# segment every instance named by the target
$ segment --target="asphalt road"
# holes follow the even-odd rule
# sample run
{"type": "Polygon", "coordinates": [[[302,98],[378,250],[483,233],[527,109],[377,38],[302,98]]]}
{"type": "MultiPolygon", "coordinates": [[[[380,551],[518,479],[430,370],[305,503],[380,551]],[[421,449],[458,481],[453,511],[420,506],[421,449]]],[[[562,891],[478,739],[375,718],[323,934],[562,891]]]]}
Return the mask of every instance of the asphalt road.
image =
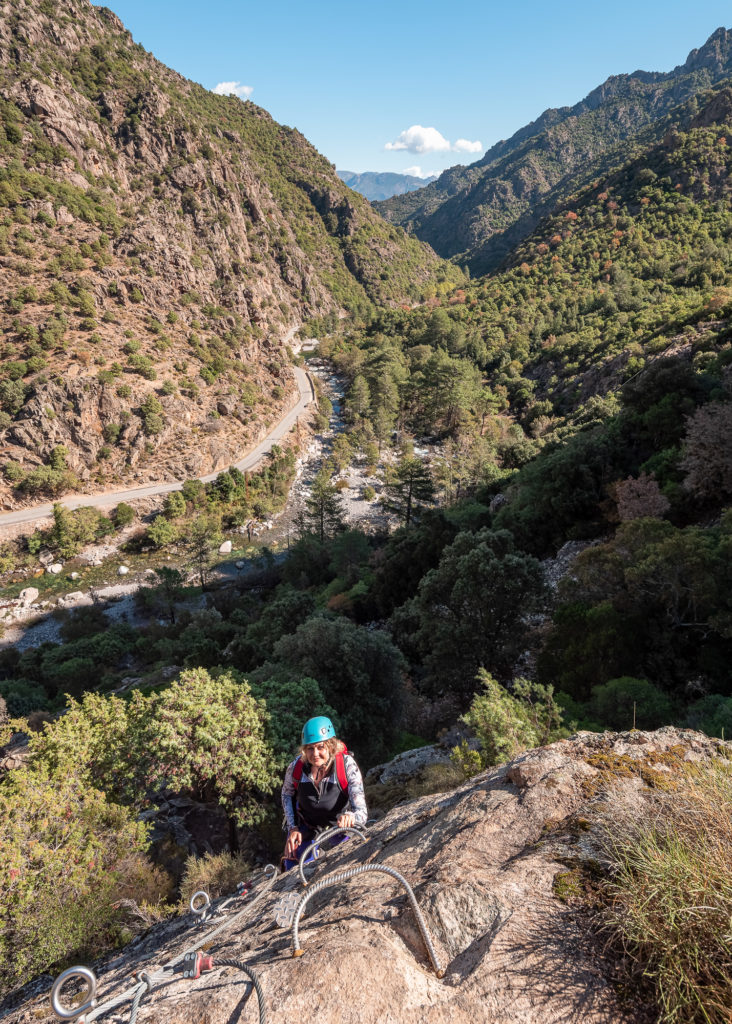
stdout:
{"type": "MultiPolygon", "coordinates": [[[[294,371],[300,395],[299,401],[256,447],[234,465],[241,471],[250,470],[286,435],[295,424],[299,416],[315,399],[313,385],[308,375],[302,368],[295,366],[294,371]]],[[[59,503],[72,510],[84,506],[110,506],[137,499],[165,494],[181,489],[184,481],[147,484],[136,488],[93,494],[70,495],[57,499],[59,503]]],[[[34,521],[52,516],[53,502],[0,514],[0,527],[34,521]]],[[[214,480],[219,471],[200,478],[204,483],[214,480]]]]}

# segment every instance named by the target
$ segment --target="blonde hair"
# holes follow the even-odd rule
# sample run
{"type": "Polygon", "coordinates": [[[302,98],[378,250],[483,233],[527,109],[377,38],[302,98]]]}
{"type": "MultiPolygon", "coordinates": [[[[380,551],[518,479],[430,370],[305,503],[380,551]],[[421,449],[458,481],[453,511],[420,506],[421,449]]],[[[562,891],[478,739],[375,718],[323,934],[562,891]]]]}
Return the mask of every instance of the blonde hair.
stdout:
{"type": "MultiPolygon", "coordinates": [[[[340,740],[334,737],[332,737],[324,741],[327,747],[329,756],[327,767],[329,770],[336,755],[340,749],[342,745],[340,740]]],[[[307,756],[305,744],[300,749],[299,753],[303,763],[308,764],[310,763],[307,756]]],[[[314,744],[308,744],[308,746],[312,746],[314,744]]]]}

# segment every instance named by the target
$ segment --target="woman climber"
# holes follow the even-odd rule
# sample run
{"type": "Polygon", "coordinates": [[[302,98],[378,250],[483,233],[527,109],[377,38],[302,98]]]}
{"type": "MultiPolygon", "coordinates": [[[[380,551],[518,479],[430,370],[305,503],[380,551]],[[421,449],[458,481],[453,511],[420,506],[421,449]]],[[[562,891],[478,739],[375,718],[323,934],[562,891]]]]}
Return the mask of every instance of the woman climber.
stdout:
{"type": "Polygon", "coordinates": [[[337,825],[343,828],[366,825],[367,810],[361,773],[355,760],[347,751],[344,743],[336,738],[334,726],[328,717],[320,716],[307,720],[302,731],[300,754],[287,768],[282,789],[282,801],[288,833],[281,869],[287,870],[297,864],[301,855],[315,840],[317,832],[337,825]]]}

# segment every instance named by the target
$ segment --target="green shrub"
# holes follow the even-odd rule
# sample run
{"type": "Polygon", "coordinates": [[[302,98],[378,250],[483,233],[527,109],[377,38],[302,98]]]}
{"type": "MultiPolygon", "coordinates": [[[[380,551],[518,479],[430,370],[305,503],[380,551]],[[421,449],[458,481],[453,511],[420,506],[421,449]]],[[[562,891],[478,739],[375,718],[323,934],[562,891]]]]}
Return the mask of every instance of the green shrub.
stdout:
{"type": "Polygon", "coordinates": [[[476,751],[468,751],[467,744],[456,749],[454,756],[456,763],[469,775],[482,768],[507,761],[521,752],[555,740],[568,733],[562,727],[562,712],[554,699],[552,687],[533,683],[524,679],[515,680],[511,693],[482,668],[477,677],[483,688],[474,697],[469,710],[462,720],[473,729],[481,744],[480,755],[475,757],[476,751]]]}
{"type": "Polygon", "coordinates": [[[20,769],[4,780],[0,797],[0,989],[4,994],[29,978],[69,960],[93,959],[113,943],[121,918],[119,910],[120,884],[125,874],[125,862],[134,852],[141,856],[147,845],[145,830],[129,810],[108,802],[103,794],[72,773],[51,779],[45,772],[20,769]]]}
{"type": "Polygon", "coordinates": [[[611,680],[607,683],[593,688],[590,704],[591,714],[596,720],[612,729],[627,730],[633,727],[640,729],[654,729],[671,722],[673,713],[672,701],[660,689],[646,680],[629,677],[622,677],[611,680]]]}
{"type": "Polygon", "coordinates": [[[172,520],[185,515],[186,509],[186,503],[185,499],[180,491],[172,491],[165,498],[163,509],[163,514],[167,519],[172,520]]]}
{"type": "Polygon", "coordinates": [[[117,529],[121,529],[133,522],[135,518],[135,513],[131,506],[125,503],[119,503],[116,507],[113,516],[114,522],[117,529]]]}

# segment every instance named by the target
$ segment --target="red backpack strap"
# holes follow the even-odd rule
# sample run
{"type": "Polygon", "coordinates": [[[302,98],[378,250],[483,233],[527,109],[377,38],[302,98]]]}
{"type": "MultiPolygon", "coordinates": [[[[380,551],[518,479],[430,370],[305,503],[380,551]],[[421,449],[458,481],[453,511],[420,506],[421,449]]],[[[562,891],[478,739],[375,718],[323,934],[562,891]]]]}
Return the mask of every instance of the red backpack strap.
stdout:
{"type": "Polygon", "coordinates": [[[339,785],[342,791],[346,792],[348,789],[348,780],[345,768],[344,758],[346,751],[340,752],[339,750],[335,757],[336,772],[339,785]]]}
{"type": "Polygon", "coordinates": [[[299,757],[294,765],[292,775],[292,782],[296,790],[303,774],[304,765],[301,757],[299,757]]]}

